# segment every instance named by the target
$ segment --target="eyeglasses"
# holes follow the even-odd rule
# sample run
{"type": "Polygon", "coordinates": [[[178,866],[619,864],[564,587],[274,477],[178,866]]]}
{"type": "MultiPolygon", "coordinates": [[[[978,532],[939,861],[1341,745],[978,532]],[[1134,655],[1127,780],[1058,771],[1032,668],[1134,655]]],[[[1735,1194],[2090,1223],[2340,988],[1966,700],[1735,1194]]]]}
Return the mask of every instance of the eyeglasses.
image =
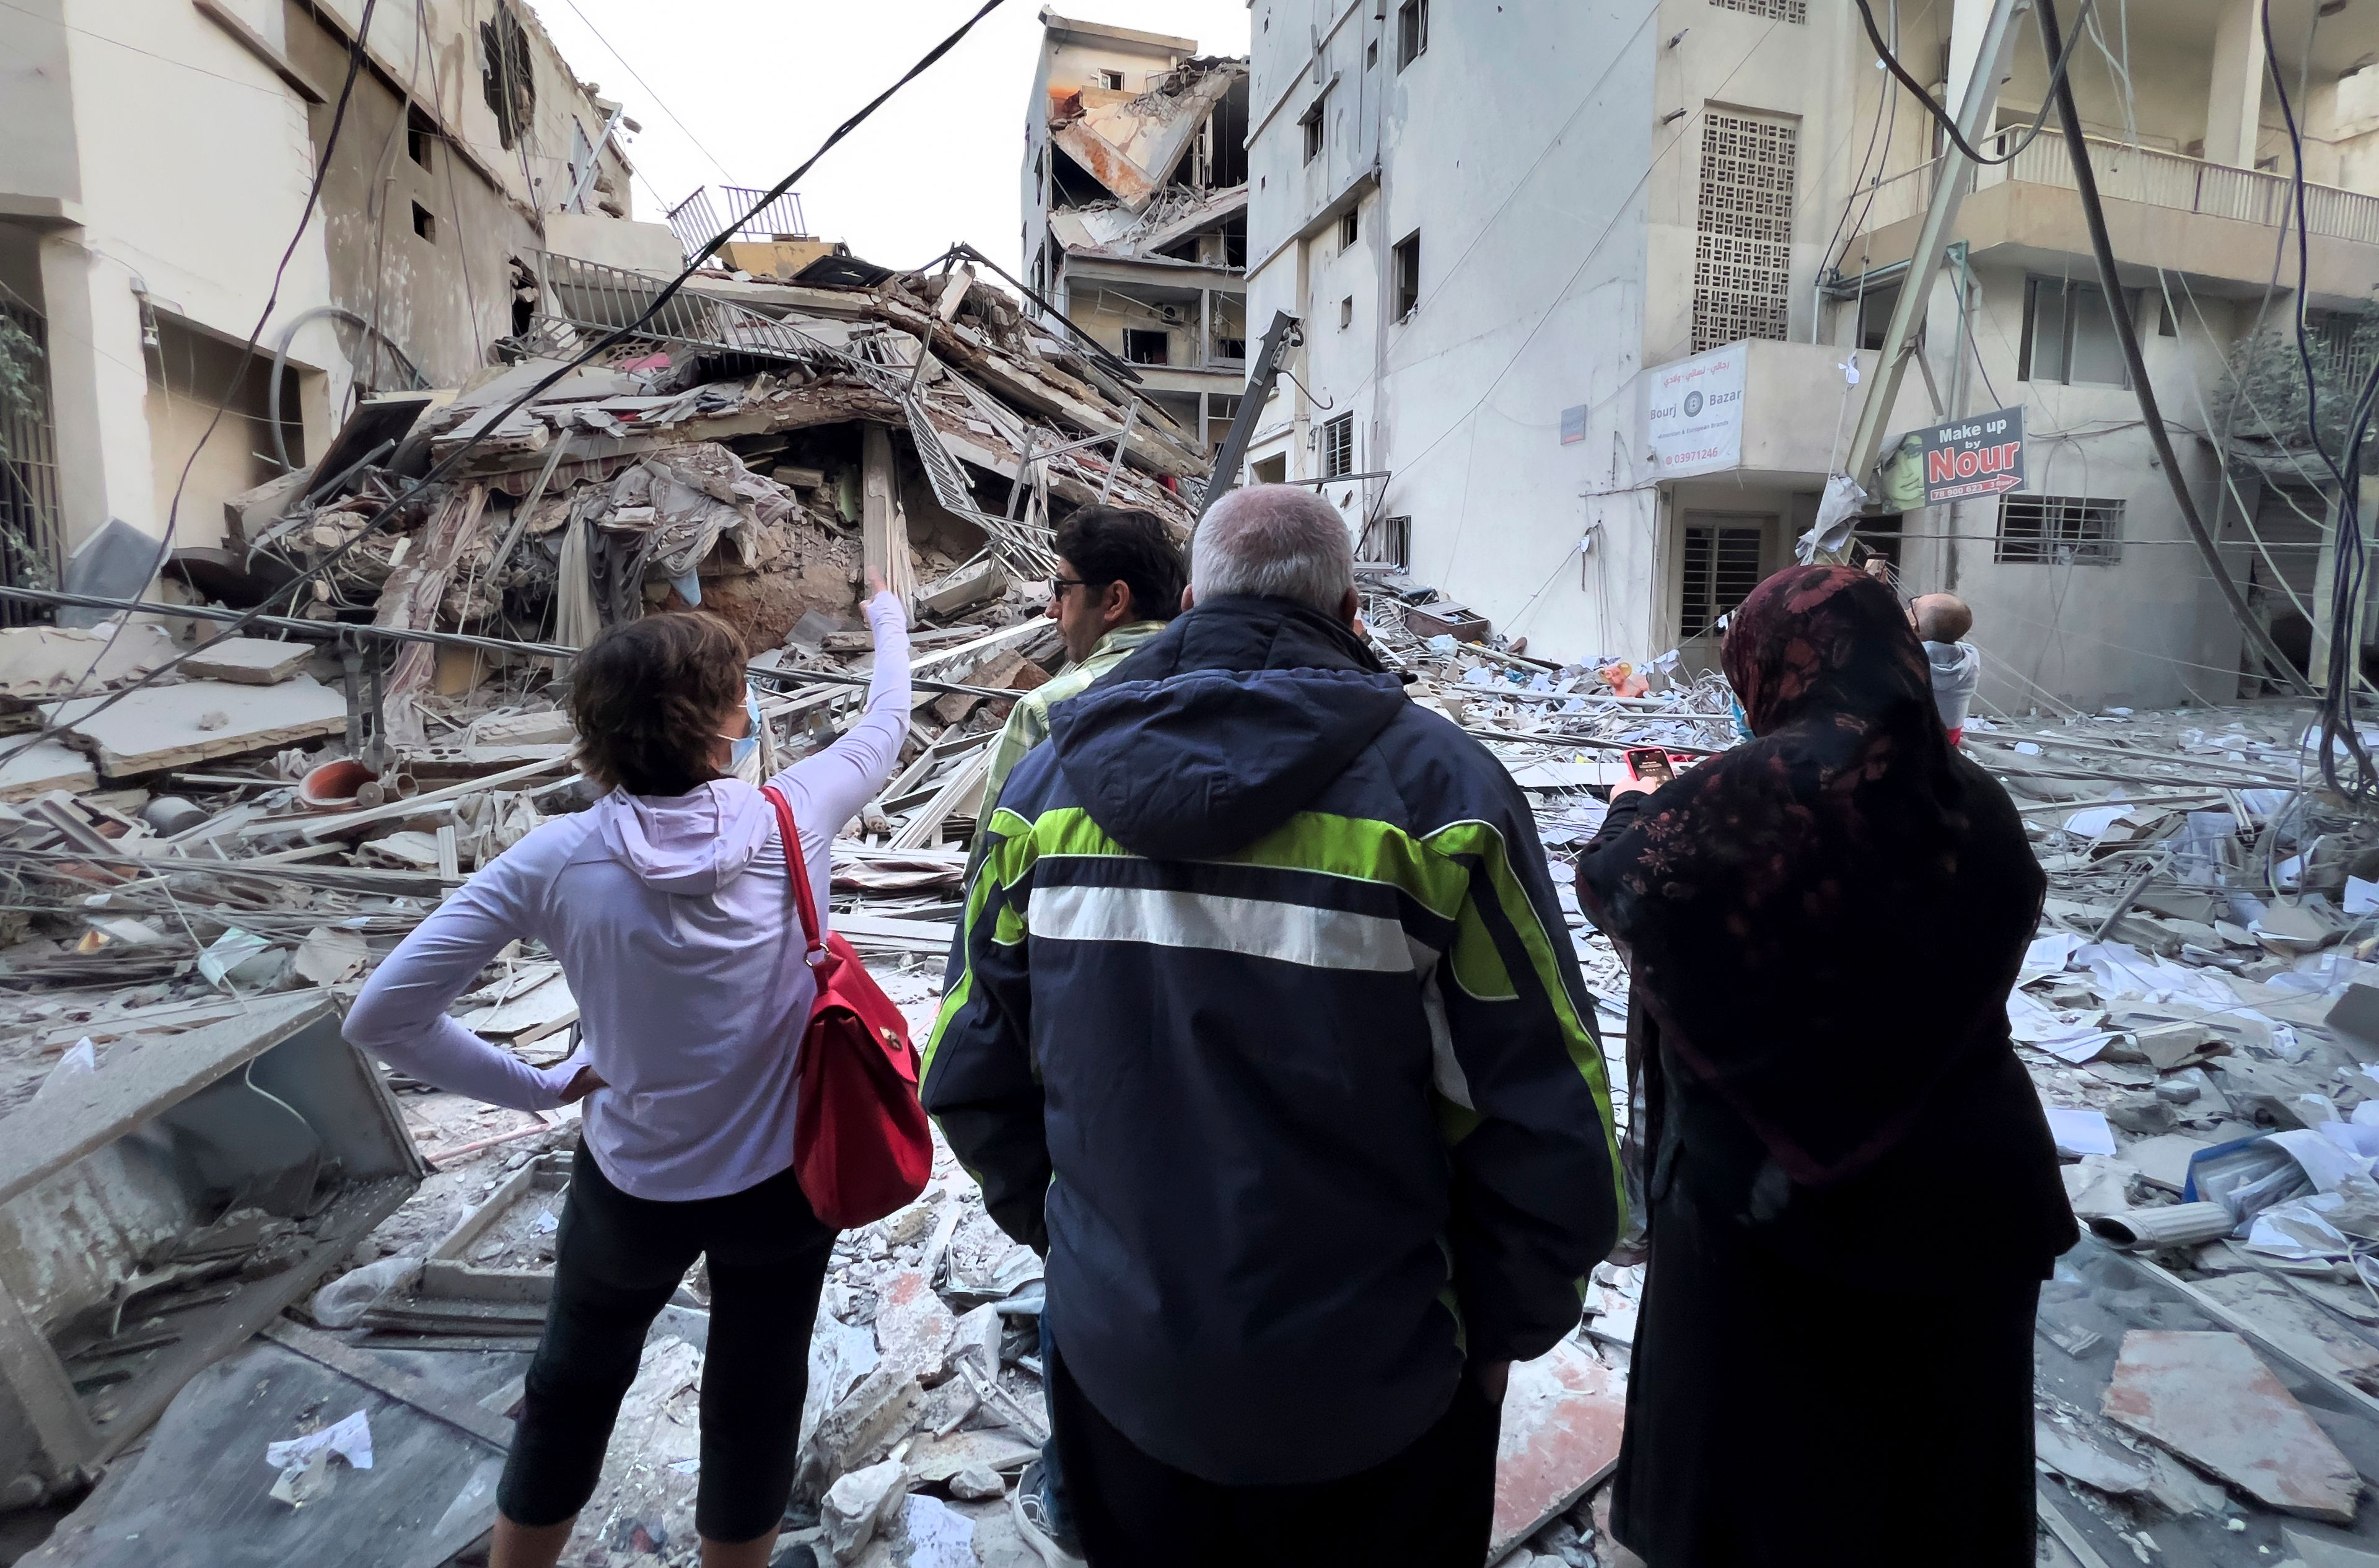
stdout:
{"type": "Polygon", "coordinates": [[[1058,577],[1052,577],[1053,597],[1061,597],[1068,588],[1088,588],[1094,585],[1086,580],[1058,577]]]}

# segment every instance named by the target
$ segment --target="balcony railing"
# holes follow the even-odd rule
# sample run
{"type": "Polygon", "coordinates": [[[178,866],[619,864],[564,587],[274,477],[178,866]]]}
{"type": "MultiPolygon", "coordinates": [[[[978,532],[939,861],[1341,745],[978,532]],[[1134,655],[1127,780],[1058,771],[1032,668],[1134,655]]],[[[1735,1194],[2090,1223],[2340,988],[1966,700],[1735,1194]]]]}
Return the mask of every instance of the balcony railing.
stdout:
{"type": "MultiPolygon", "coordinates": [[[[2292,182],[2286,175],[2235,167],[2092,136],[2087,139],[2099,188],[2103,197],[2273,227],[2294,223],[2292,182]]],[[[2379,243],[2379,197],[2309,183],[2304,187],[2306,228],[2312,235],[2362,243],[2379,243]]],[[[2076,189],[2070,155],[2059,132],[2045,130],[2009,163],[1974,169],[1973,190],[2013,182],[2076,189]]],[[[1877,189],[1861,231],[1870,231],[1922,214],[1930,199],[1934,165],[1929,163],[1885,180],[1877,189]]],[[[2026,132],[2010,129],[1992,138],[1984,150],[2000,157],[2018,147],[2026,132]]]]}

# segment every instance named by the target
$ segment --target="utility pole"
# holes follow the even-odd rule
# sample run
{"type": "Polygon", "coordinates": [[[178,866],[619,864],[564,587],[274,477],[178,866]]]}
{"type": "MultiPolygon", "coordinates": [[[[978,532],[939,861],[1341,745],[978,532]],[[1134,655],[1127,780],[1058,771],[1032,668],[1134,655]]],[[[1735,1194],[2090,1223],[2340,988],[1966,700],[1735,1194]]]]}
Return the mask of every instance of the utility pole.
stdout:
{"type": "MultiPolygon", "coordinates": [[[[1869,381],[1842,472],[1864,487],[1878,459],[1914,346],[1918,315],[1926,307],[1967,187],[1971,162],[1952,141],[1938,156],[1929,206],[1899,293],[1876,371],[1869,381]]],[[[2033,0],[1995,0],[1956,120],[1960,133],[1971,146],[1987,135],[1999,93],[2008,51],[2021,18],[2032,8],[2033,0]]]]}
{"type": "Polygon", "coordinates": [[[1237,487],[1238,472],[1262,407],[1275,381],[1286,351],[1300,341],[1298,319],[1277,310],[1262,342],[1238,411],[1221,449],[1215,455],[1200,513],[1201,518],[1223,495],[1237,487]]]}

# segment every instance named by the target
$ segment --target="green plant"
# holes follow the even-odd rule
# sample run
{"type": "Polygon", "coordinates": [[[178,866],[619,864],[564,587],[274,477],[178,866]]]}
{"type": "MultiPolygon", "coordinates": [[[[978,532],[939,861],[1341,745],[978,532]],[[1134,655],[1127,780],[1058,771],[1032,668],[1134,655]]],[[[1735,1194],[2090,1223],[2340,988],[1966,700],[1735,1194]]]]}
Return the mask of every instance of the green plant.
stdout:
{"type": "MultiPolygon", "coordinates": [[[[38,367],[42,351],[31,336],[8,315],[0,311],[0,416],[36,407],[42,393],[38,367]]],[[[6,418],[0,418],[0,460],[8,456],[6,418]]]]}

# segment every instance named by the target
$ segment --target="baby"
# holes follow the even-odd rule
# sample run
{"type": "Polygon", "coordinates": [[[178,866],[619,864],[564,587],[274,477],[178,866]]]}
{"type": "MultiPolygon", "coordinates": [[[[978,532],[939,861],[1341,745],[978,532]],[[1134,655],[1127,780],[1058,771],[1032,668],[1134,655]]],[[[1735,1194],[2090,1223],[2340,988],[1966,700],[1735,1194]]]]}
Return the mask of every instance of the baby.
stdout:
{"type": "Polygon", "coordinates": [[[1931,668],[1931,681],[1938,712],[1953,746],[1961,743],[1968,707],[1978,682],[1980,657],[1977,648],[1960,640],[1972,629],[1972,609],[1959,597],[1944,592],[1920,596],[1910,604],[1911,620],[1924,645],[1931,668]]]}

